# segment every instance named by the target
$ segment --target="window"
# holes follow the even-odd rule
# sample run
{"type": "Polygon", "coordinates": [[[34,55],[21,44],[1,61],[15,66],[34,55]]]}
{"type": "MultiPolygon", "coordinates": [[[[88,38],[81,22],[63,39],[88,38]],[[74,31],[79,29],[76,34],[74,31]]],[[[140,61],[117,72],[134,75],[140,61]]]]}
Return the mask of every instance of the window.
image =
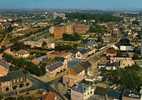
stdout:
{"type": "Polygon", "coordinates": [[[29,86],[29,83],[26,83],[26,86],[29,86]]]}
{"type": "Polygon", "coordinates": [[[20,84],[19,86],[21,89],[24,85],[25,84],[20,84]]]}
{"type": "Polygon", "coordinates": [[[9,88],[7,86],[6,91],[9,91],[9,88]]]}
{"type": "Polygon", "coordinates": [[[18,86],[13,86],[13,90],[15,90],[17,87],[18,86]]]}

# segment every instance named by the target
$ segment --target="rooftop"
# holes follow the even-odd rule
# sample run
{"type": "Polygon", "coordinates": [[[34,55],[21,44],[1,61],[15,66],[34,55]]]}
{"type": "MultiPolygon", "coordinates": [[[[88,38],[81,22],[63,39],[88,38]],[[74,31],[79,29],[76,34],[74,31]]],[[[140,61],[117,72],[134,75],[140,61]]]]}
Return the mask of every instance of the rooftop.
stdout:
{"type": "Polygon", "coordinates": [[[89,87],[93,86],[84,82],[82,82],[72,88],[72,90],[82,93],[84,93],[87,89],[88,91],[89,87]]]}
{"type": "Polygon", "coordinates": [[[9,64],[3,60],[0,60],[0,65],[6,68],[7,69],[9,69],[10,65],[11,64],[9,64]]]}
{"type": "Polygon", "coordinates": [[[59,61],[60,62],[56,62],[46,66],[46,68],[50,71],[52,71],[56,69],[61,66],[63,66],[63,62],[59,61]]]}
{"type": "Polygon", "coordinates": [[[11,80],[18,79],[25,76],[26,75],[24,71],[22,70],[16,70],[18,71],[14,71],[7,74],[8,75],[0,78],[0,82],[10,81],[11,80]]]}

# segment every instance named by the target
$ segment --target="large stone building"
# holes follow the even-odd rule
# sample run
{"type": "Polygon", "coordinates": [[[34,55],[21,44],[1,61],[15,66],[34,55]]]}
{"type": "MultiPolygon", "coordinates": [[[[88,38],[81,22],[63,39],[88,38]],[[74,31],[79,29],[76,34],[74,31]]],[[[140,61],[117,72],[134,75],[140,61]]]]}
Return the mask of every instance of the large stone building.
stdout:
{"type": "Polygon", "coordinates": [[[22,70],[17,70],[19,71],[14,71],[7,74],[7,76],[1,77],[0,80],[0,93],[7,93],[16,92],[21,90],[26,89],[32,86],[30,85],[32,84],[30,80],[27,78],[27,74],[22,70]]]}
{"type": "Polygon", "coordinates": [[[75,33],[79,33],[83,34],[86,33],[89,29],[90,28],[89,25],[87,25],[79,23],[75,23],[74,26],[74,31],[75,33]]]}
{"type": "Polygon", "coordinates": [[[59,39],[63,38],[63,34],[65,33],[65,27],[62,25],[57,25],[59,26],[55,26],[54,29],[53,34],[55,39],[59,39]]]}
{"type": "Polygon", "coordinates": [[[90,27],[87,25],[79,23],[72,23],[70,24],[62,25],[58,25],[54,26],[49,29],[50,33],[52,33],[55,39],[59,39],[63,38],[63,34],[67,33],[65,34],[71,34],[75,33],[82,34],[86,33],[89,29],[90,27]]]}

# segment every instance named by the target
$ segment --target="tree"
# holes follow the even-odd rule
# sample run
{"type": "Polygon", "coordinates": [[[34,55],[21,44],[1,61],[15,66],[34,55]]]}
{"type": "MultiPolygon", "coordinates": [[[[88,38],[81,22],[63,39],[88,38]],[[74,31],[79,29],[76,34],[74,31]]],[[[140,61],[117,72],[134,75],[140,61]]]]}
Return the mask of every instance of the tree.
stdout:
{"type": "Polygon", "coordinates": [[[141,75],[138,74],[141,73],[142,73],[142,68],[138,67],[140,66],[135,65],[124,69],[119,69],[115,71],[112,71],[107,75],[113,77],[115,84],[117,84],[122,85],[120,86],[124,89],[136,90],[139,91],[140,87],[142,84],[142,79],[141,75]]]}
{"type": "Polygon", "coordinates": [[[106,32],[106,31],[105,27],[97,25],[92,25],[90,28],[89,32],[91,32],[102,33],[106,32]]]}
{"type": "Polygon", "coordinates": [[[63,36],[63,40],[66,41],[77,41],[81,39],[81,36],[79,34],[75,33],[76,34],[64,34],[63,36]]]}

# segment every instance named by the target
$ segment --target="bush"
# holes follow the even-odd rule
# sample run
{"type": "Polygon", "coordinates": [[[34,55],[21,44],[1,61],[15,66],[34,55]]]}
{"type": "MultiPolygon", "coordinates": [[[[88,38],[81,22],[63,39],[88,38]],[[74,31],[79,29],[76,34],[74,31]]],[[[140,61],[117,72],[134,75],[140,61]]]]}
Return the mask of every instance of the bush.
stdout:
{"type": "Polygon", "coordinates": [[[64,34],[63,36],[63,40],[66,41],[77,41],[81,39],[81,36],[78,34],[64,34]]]}

